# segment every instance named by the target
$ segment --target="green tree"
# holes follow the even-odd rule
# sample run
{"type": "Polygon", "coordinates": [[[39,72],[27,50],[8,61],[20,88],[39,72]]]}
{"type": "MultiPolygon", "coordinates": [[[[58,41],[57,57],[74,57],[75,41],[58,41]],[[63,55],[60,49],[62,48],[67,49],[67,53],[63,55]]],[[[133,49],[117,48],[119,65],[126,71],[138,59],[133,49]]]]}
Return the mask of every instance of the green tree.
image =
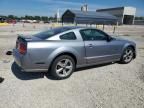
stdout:
{"type": "Polygon", "coordinates": [[[47,16],[42,16],[41,19],[43,21],[48,21],[49,20],[47,16]]]}
{"type": "Polygon", "coordinates": [[[39,16],[34,16],[34,19],[37,20],[41,20],[41,17],[39,16]]]}
{"type": "Polygon", "coordinates": [[[49,20],[52,21],[56,21],[56,18],[51,16],[50,18],[49,16],[49,20]]]}
{"type": "Polygon", "coordinates": [[[8,18],[11,19],[15,19],[15,16],[13,15],[8,15],[8,18]]]}

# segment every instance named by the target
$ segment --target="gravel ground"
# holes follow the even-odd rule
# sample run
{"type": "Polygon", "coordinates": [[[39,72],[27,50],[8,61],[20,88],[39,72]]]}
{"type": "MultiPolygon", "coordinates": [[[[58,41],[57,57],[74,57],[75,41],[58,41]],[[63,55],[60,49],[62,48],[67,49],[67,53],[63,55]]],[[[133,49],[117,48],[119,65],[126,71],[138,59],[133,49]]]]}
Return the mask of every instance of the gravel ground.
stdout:
{"type": "MultiPolygon", "coordinates": [[[[0,28],[0,76],[5,78],[4,82],[0,84],[0,108],[144,108],[144,49],[144,37],[142,31],[135,36],[129,31],[129,35],[122,37],[124,38],[132,40],[137,43],[137,54],[138,52],[137,58],[130,63],[125,65],[116,63],[113,63],[84,68],[79,69],[75,72],[73,74],[70,78],[63,80],[57,81],[59,80],[53,80],[50,75],[43,73],[25,73],[20,71],[13,61],[13,57],[5,55],[6,51],[10,50],[14,47],[16,38],[17,37],[16,33],[11,33],[10,35],[8,31],[4,31],[6,27],[0,28]]],[[[129,26],[125,26],[124,29],[129,28],[129,26]]],[[[119,31],[124,34],[123,30],[119,31]]],[[[136,28],[142,28],[141,27],[133,27],[136,28]]],[[[29,33],[34,33],[33,31],[29,33]]],[[[28,32],[23,32],[26,33],[28,32]]]]}

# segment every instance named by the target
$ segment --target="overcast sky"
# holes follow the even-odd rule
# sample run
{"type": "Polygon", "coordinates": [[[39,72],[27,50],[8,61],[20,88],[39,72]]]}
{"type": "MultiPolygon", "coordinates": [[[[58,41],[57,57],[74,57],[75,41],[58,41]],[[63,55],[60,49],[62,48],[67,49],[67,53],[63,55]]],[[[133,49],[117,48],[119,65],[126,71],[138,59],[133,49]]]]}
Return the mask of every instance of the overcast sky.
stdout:
{"type": "Polygon", "coordinates": [[[0,0],[0,15],[5,15],[12,14],[20,16],[29,15],[53,16],[57,11],[58,8],[62,14],[66,9],[80,9],[81,6],[85,3],[87,3],[89,8],[89,10],[94,10],[102,8],[107,8],[123,6],[132,6],[137,8],[137,12],[136,15],[139,16],[144,16],[144,0],[0,0]]]}

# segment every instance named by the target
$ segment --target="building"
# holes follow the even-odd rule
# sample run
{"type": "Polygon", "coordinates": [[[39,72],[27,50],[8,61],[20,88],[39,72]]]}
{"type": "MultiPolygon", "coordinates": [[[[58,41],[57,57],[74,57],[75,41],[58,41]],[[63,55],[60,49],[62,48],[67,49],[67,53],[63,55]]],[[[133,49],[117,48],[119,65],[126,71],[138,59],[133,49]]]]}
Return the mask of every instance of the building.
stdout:
{"type": "Polygon", "coordinates": [[[66,10],[62,16],[62,23],[68,23],[83,24],[116,24],[117,22],[117,18],[114,16],[110,14],[106,13],[102,13],[94,11],[89,11],[73,10],[66,10]]]}
{"type": "Polygon", "coordinates": [[[81,7],[81,11],[86,11],[87,13],[88,9],[88,5],[86,4],[81,7]]]}
{"type": "Polygon", "coordinates": [[[96,10],[97,12],[108,13],[117,17],[118,19],[119,24],[134,24],[134,21],[136,12],[136,8],[132,7],[118,7],[114,8],[100,9],[96,10]]]}

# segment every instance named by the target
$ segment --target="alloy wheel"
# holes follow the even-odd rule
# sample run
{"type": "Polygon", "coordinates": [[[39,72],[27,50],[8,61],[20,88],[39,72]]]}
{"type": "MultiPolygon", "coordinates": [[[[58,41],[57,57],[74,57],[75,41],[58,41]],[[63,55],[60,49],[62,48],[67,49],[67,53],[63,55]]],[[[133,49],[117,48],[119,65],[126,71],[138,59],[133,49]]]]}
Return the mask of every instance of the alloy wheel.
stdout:
{"type": "Polygon", "coordinates": [[[73,64],[71,60],[67,58],[65,59],[63,59],[58,62],[55,69],[57,74],[61,77],[66,77],[67,76],[72,72],[73,68],[73,64]]]}
{"type": "Polygon", "coordinates": [[[133,50],[131,48],[127,48],[124,53],[123,58],[123,60],[127,63],[131,61],[133,57],[133,50]]]}

